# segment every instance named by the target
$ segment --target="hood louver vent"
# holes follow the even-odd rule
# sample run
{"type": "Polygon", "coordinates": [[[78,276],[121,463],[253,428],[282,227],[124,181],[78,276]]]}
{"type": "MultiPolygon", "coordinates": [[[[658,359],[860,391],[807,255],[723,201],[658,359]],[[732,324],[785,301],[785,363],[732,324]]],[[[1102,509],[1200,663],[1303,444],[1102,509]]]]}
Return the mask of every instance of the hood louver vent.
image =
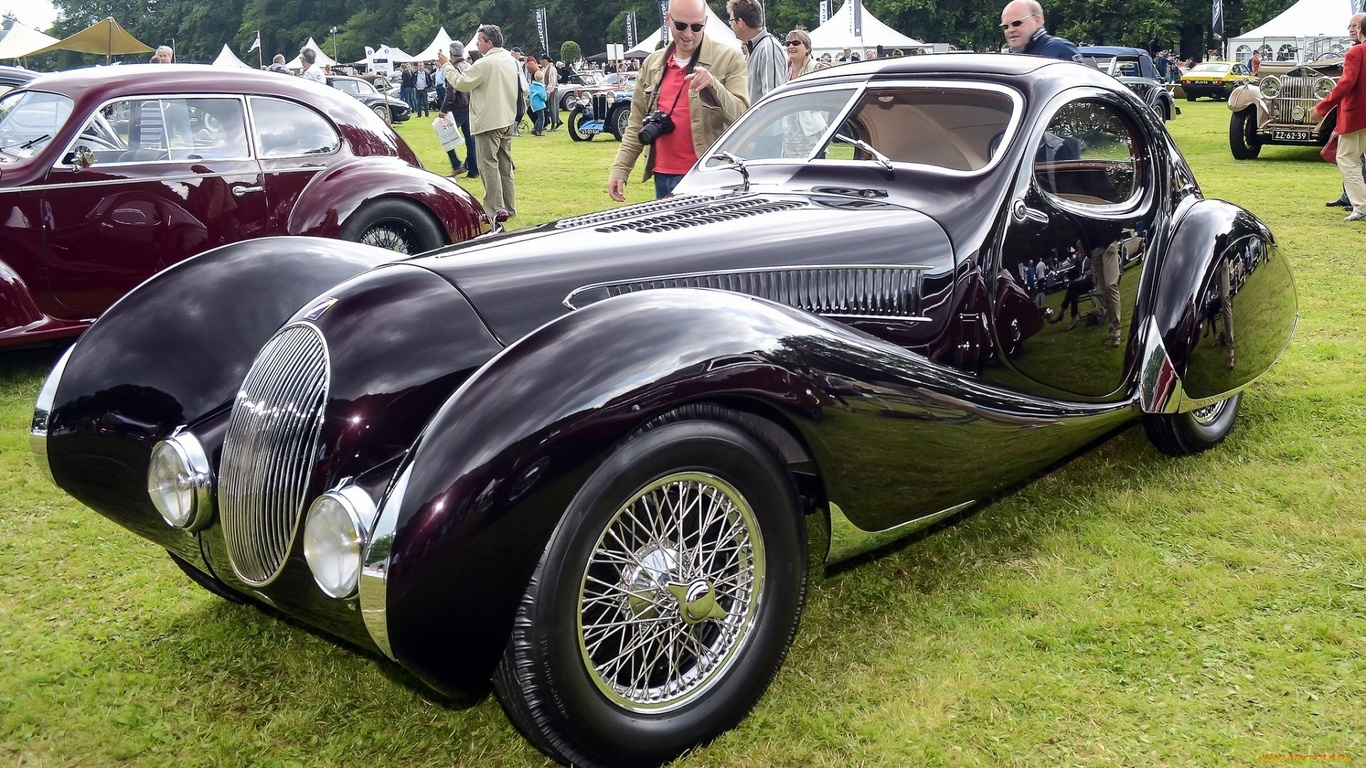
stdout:
{"type": "Polygon", "coordinates": [[[719,222],[751,217],[773,212],[802,208],[806,203],[795,201],[772,201],[759,198],[746,199],[698,206],[621,223],[598,227],[596,231],[605,233],[631,231],[654,233],[684,229],[719,222]]]}
{"type": "Polygon", "coordinates": [[[704,198],[684,195],[573,217],[560,220],[555,225],[557,229],[567,229],[583,226],[593,226],[606,224],[630,218],[683,208],[696,204],[704,198]]]}
{"type": "Polygon", "coordinates": [[[864,266],[832,267],[793,267],[663,276],[587,286],[574,291],[563,301],[567,307],[578,309],[614,296],[649,290],[673,288],[701,288],[723,290],[763,298],[817,314],[844,317],[922,319],[918,300],[923,266],[864,266]]]}

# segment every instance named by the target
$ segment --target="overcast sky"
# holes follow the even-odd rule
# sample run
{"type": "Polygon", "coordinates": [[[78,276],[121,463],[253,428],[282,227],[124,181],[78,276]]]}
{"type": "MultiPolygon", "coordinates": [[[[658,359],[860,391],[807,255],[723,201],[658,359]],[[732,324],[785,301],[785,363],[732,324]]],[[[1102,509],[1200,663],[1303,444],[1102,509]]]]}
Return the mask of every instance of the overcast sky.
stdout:
{"type": "Polygon", "coordinates": [[[22,24],[41,31],[46,31],[56,19],[56,11],[49,0],[0,0],[0,17],[6,12],[12,13],[22,24]]]}

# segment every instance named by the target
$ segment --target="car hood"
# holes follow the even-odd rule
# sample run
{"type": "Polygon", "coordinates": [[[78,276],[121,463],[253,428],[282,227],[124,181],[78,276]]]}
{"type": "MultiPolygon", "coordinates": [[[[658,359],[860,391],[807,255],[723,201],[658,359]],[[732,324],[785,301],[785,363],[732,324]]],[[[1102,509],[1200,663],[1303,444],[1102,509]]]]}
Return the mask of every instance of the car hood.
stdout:
{"type": "Polygon", "coordinates": [[[911,266],[931,275],[951,273],[954,264],[952,244],[939,224],[923,213],[885,201],[841,194],[799,195],[757,192],[720,196],[686,195],[558,221],[515,233],[472,241],[413,261],[442,275],[463,292],[499,340],[509,344],[565,312],[609,295],[656,287],[721,287],[755,293],[746,288],[760,272],[772,278],[786,267],[807,274],[835,272],[853,266],[911,266]]]}

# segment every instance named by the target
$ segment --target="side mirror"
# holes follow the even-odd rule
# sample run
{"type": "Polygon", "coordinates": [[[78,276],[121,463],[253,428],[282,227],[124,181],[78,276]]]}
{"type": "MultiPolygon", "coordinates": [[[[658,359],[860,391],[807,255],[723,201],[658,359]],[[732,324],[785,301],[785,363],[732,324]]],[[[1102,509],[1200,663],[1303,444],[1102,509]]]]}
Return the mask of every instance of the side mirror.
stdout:
{"type": "Polygon", "coordinates": [[[70,162],[70,167],[73,173],[78,173],[86,169],[92,165],[94,161],[94,156],[92,151],[85,145],[77,145],[72,152],[70,162]]]}

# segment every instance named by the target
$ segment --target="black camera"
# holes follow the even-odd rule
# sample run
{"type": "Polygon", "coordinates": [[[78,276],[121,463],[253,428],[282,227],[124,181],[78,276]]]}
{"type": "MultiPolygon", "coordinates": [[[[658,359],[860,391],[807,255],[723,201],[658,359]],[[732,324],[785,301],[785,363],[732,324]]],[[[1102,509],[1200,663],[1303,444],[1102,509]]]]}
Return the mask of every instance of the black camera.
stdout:
{"type": "Polygon", "coordinates": [[[660,137],[672,133],[675,129],[675,125],[670,115],[662,111],[656,110],[643,118],[638,140],[643,144],[650,145],[660,137]]]}

